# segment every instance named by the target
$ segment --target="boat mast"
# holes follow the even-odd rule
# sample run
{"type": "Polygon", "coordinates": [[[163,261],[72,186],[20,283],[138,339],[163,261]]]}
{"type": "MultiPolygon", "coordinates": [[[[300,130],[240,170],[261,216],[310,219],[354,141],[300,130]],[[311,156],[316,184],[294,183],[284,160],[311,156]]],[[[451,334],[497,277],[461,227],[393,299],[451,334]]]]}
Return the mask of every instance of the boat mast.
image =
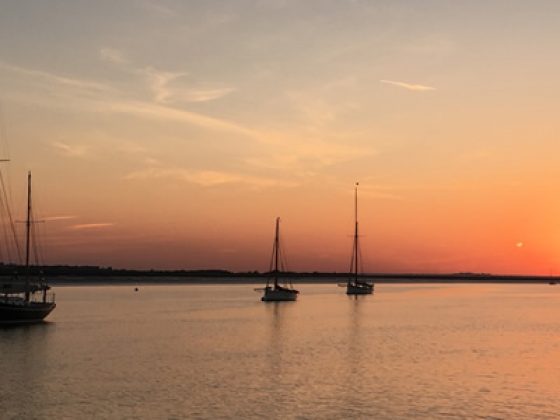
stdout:
{"type": "Polygon", "coordinates": [[[275,251],[274,260],[274,285],[276,289],[278,286],[278,274],[279,252],[279,227],[280,219],[278,216],[276,220],[275,236],[275,240],[274,247],[275,251]]]}
{"type": "Polygon", "coordinates": [[[358,280],[358,255],[359,251],[358,246],[358,219],[357,194],[359,182],[356,182],[355,187],[355,222],[354,245],[354,278],[356,285],[358,280]]]}
{"type": "Polygon", "coordinates": [[[32,218],[31,209],[31,173],[29,170],[28,175],[28,183],[27,206],[26,231],[26,243],[25,266],[26,279],[25,282],[25,300],[29,302],[30,296],[30,244],[31,222],[32,224],[31,216],[32,218]]]}

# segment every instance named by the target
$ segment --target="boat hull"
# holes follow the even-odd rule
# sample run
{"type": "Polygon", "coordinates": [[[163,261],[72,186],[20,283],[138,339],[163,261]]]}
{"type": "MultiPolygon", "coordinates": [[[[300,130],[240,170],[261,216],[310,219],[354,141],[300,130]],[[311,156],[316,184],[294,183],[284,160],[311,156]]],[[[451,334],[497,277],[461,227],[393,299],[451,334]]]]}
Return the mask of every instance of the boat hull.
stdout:
{"type": "Polygon", "coordinates": [[[361,295],[372,294],[374,289],[374,285],[369,283],[348,283],[347,286],[346,294],[349,295],[361,295]]]}
{"type": "Polygon", "coordinates": [[[271,301],[296,301],[299,293],[299,291],[292,289],[283,288],[279,289],[275,289],[270,287],[264,288],[264,294],[260,301],[266,302],[271,301]]]}
{"type": "Polygon", "coordinates": [[[53,302],[46,302],[48,303],[36,302],[23,303],[17,302],[4,302],[0,301],[0,325],[23,324],[28,324],[42,322],[57,305],[53,302]]]}

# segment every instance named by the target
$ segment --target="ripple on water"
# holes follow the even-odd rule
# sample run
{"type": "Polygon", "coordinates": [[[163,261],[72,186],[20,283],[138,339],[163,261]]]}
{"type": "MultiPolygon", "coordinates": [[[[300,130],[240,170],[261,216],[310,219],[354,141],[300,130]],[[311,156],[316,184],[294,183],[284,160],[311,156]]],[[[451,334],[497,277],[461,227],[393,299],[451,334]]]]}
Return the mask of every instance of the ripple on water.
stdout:
{"type": "Polygon", "coordinates": [[[537,286],[483,285],[445,285],[431,286],[379,285],[375,295],[353,301],[330,285],[302,285],[300,301],[289,305],[262,305],[250,284],[231,286],[143,286],[141,295],[120,287],[57,288],[59,304],[48,325],[32,328],[0,330],[0,370],[4,376],[0,384],[0,411],[8,418],[271,418],[521,418],[554,418],[560,410],[556,392],[560,389],[560,372],[556,362],[560,338],[560,306],[537,286]]]}

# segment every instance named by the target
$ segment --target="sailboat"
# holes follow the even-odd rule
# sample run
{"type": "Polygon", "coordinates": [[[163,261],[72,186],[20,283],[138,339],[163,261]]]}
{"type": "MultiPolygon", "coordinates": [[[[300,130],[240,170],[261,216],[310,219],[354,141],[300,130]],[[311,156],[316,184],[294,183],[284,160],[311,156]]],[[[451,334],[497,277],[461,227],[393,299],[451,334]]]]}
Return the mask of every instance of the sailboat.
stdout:
{"type": "Polygon", "coordinates": [[[296,301],[299,291],[294,289],[292,283],[280,285],[279,280],[281,261],[280,238],[279,233],[280,219],[278,216],[276,220],[275,237],[273,246],[273,250],[271,262],[270,273],[273,279],[272,283],[270,276],[267,280],[267,283],[264,289],[259,289],[265,292],[260,300],[264,301],[296,301]]]}
{"type": "Polygon", "coordinates": [[[365,281],[359,280],[359,258],[361,257],[359,245],[358,226],[358,203],[357,196],[359,183],[356,183],[354,193],[354,203],[355,225],[353,242],[353,246],[350,275],[346,284],[346,295],[355,295],[372,294],[374,289],[374,284],[365,281]]]}
{"type": "Polygon", "coordinates": [[[54,295],[47,293],[50,288],[43,277],[32,282],[31,277],[30,255],[32,226],[36,222],[33,220],[31,194],[31,171],[28,176],[27,201],[27,217],[25,221],[26,231],[25,268],[23,284],[19,279],[15,279],[11,284],[3,284],[0,290],[0,324],[24,324],[41,322],[53,311],[56,306],[54,295]]]}

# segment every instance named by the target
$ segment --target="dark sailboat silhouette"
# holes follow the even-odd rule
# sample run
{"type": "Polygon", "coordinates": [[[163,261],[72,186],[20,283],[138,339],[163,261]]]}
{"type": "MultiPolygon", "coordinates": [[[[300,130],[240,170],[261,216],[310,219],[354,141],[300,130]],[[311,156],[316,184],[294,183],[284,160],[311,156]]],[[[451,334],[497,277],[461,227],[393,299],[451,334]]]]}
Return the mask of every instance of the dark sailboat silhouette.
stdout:
{"type": "Polygon", "coordinates": [[[358,224],[358,203],[357,198],[358,184],[356,182],[355,187],[354,201],[355,225],[352,256],[351,263],[351,275],[348,279],[346,286],[346,295],[353,295],[372,294],[374,289],[374,284],[364,281],[359,279],[359,258],[361,257],[359,245],[358,224]]]}
{"type": "Polygon", "coordinates": [[[33,219],[31,195],[31,174],[29,171],[28,176],[27,207],[27,217],[25,223],[26,231],[25,262],[24,281],[22,282],[20,278],[14,278],[12,282],[8,284],[4,283],[0,290],[0,324],[16,324],[41,322],[56,306],[54,295],[46,293],[50,288],[44,278],[40,277],[32,281],[32,276],[30,262],[32,225],[36,222],[33,219]]]}
{"type": "Polygon", "coordinates": [[[261,299],[263,301],[296,301],[299,291],[294,289],[291,283],[280,285],[279,281],[281,260],[280,237],[279,230],[280,220],[279,216],[276,220],[275,237],[273,246],[273,250],[270,269],[270,274],[273,280],[271,285],[271,278],[267,278],[267,283],[265,289],[255,289],[264,291],[264,294],[261,299]]]}

